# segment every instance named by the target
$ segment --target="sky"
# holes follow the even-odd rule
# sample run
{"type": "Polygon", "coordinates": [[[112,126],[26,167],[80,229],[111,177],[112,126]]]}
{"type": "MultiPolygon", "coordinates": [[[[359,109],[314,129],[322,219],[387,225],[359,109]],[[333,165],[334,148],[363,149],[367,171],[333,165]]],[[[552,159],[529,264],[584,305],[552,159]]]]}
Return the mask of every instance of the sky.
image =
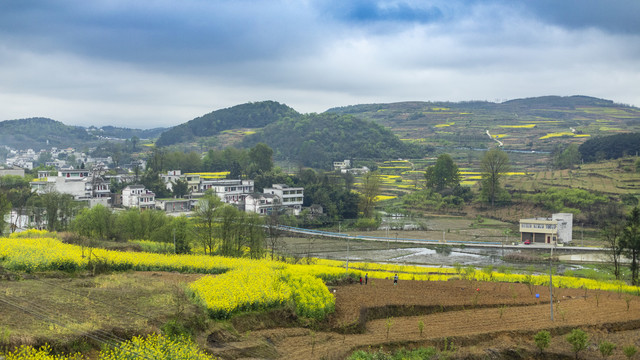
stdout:
{"type": "Polygon", "coordinates": [[[499,102],[511,99],[549,95],[588,95],[640,107],[640,1],[636,0],[408,0],[404,1],[346,0],[90,0],[9,0],[0,2],[0,120],[46,117],[71,125],[146,128],[174,126],[210,112],[248,102],[275,100],[303,113],[319,113],[338,106],[406,101],[458,101],[481,100],[499,102]]]}

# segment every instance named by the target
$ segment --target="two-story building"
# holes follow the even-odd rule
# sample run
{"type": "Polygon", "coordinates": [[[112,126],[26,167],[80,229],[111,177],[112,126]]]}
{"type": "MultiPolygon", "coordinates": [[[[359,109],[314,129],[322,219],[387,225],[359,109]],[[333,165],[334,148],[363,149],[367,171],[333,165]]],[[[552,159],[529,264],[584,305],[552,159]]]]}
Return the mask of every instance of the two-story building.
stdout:
{"type": "Polygon", "coordinates": [[[129,185],[123,189],[122,194],[122,205],[126,208],[130,208],[151,209],[155,208],[155,195],[152,191],[148,190],[142,185],[129,185]]]}
{"type": "Polygon", "coordinates": [[[254,192],[254,180],[216,179],[212,179],[210,180],[202,180],[201,183],[200,192],[205,192],[208,190],[212,190],[223,202],[237,205],[242,204],[245,200],[246,196],[254,192]]]}
{"type": "Polygon", "coordinates": [[[299,215],[301,211],[304,198],[304,187],[290,187],[284,184],[273,184],[271,188],[264,188],[263,193],[268,194],[276,195],[280,200],[282,206],[292,211],[293,215],[299,215]]]}
{"type": "Polygon", "coordinates": [[[174,183],[182,178],[181,170],[171,170],[164,174],[159,175],[165,184],[168,190],[173,191],[172,187],[174,183]]]}
{"type": "Polygon", "coordinates": [[[38,171],[38,178],[30,183],[32,190],[40,194],[53,191],[65,194],[70,194],[77,200],[84,200],[91,197],[91,192],[87,190],[87,182],[90,184],[89,170],[71,170],[59,171],[57,174],[53,171],[38,171]]]}
{"type": "Polygon", "coordinates": [[[262,215],[268,215],[277,210],[280,209],[280,199],[277,195],[269,194],[253,193],[255,194],[250,194],[245,197],[244,208],[245,212],[249,212],[256,213],[262,215]]]}
{"type": "Polygon", "coordinates": [[[352,168],[351,165],[351,161],[349,160],[344,160],[342,161],[334,161],[333,163],[333,167],[335,171],[339,171],[344,174],[345,173],[350,173],[355,175],[360,174],[365,174],[369,172],[369,168],[365,166],[364,166],[360,168],[352,168]]]}
{"type": "Polygon", "coordinates": [[[573,214],[569,213],[556,213],[550,218],[539,218],[521,219],[520,224],[521,242],[526,243],[551,244],[568,243],[572,241],[572,228],[573,214]]]}
{"type": "Polygon", "coordinates": [[[199,174],[185,174],[182,178],[187,181],[188,187],[188,192],[191,193],[196,193],[199,191],[200,187],[201,178],[199,174]]]}

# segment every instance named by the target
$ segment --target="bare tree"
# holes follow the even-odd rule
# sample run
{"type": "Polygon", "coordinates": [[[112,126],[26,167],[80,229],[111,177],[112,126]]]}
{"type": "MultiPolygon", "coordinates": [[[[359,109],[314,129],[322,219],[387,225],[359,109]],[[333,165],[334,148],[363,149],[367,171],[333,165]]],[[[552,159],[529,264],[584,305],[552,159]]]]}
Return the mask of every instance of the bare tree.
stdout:
{"type": "Polygon", "coordinates": [[[380,185],[380,178],[378,172],[369,172],[363,177],[362,184],[362,196],[360,202],[360,209],[362,212],[364,217],[367,218],[372,217],[374,209],[376,197],[379,195],[380,185]]]}
{"type": "Polygon", "coordinates": [[[215,233],[215,217],[217,208],[221,205],[221,201],[218,196],[211,192],[207,192],[198,202],[195,211],[196,226],[199,238],[203,246],[206,253],[212,254],[215,244],[214,231],[215,233]]]}
{"type": "Polygon", "coordinates": [[[266,236],[265,240],[267,243],[267,248],[269,248],[271,256],[271,260],[273,260],[275,255],[276,251],[281,248],[282,244],[281,237],[283,231],[280,226],[281,224],[280,208],[279,204],[274,204],[274,208],[272,212],[267,216],[265,220],[266,224],[266,236]]]}
{"type": "Polygon", "coordinates": [[[482,190],[493,208],[495,201],[500,192],[500,181],[504,174],[510,170],[509,160],[507,154],[503,151],[497,148],[495,148],[488,151],[483,158],[481,163],[482,171],[482,190]]]}
{"type": "Polygon", "coordinates": [[[619,280],[621,276],[620,267],[620,259],[623,249],[621,242],[621,238],[625,226],[623,210],[618,202],[611,202],[598,211],[598,226],[602,229],[601,234],[604,243],[604,247],[609,255],[614,266],[614,276],[619,280]]]}

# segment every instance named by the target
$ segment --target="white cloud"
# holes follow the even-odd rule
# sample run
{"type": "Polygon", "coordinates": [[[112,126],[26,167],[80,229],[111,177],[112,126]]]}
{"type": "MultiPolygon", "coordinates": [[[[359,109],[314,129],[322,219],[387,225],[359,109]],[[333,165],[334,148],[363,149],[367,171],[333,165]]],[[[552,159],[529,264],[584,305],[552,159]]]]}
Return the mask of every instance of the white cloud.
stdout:
{"type": "MultiPolygon", "coordinates": [[[[412,20],[405,4],[389,19],[376,12],[351,23],[349,17],[317,10],[314,2],[282,2],[245,9],[227,2],[219,7],[207,3],[191,2],[183,8],[172,1],[160,1],[152,19],[138,18],[143,9],[117,2],[98,11],[89,7],[73,13],[94,16],[87,23],[86,34],[70,35],[83,30],[84,23],[76,20],[72,25],[57,24],[44,30],[30,28],[0,40],[0,119],[42,116],[77,125],[112,125],[144,128],[176,125],[214,110],[250,101],[273,100],[284,103],[301,112],[321,112],[331,107],[362,103],[419,100],[489,100],[548,95],[589,95],[640,106],[640,93],[637,86],[640,75],[640,36],[632,32],[613,32],[594,26],[564,26],[558,21],[548,22],[525,8],[500,1],[442,4],[428,14],[443,14],[422,22],[412,20]],[[124,9],[133,9],[128,18],[112,18],[124,14],[124,9]],[[49,46],[42,39],[56,39],[49,46]],[[38,41],[20,41],[21,36],[38,41]]],[[[29,20],[29,13],[23,13],[21,20],[29,20]]]]}

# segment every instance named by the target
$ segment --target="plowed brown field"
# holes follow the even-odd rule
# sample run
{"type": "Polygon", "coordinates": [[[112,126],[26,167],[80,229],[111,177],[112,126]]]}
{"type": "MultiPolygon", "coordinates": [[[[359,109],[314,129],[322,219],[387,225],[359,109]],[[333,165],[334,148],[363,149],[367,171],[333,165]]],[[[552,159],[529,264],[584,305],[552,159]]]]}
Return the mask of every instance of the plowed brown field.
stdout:
{"type": "MultiPolygon", "coordinates": [[[[389,280],[373,279],[367,286],[358,284],[335,287],[336,309],[324,330],[313,331],[297,327],[284,327],[250,331],[239,341],[227,342],[209,350],[223,358],[343,359],[357,349],[391,349],[433,346],[442,350],[446,341],[455,347],[449,358],[481,359],[534,358],[538,357],[532,336],[544,328],[552,333],[551,345],[542,358],[562,359],[575,357],[564,336],[574,328],[581,328],[590,334],[592,345],[606,339],[618,346],[611,359],[624,359],[621,348],[631,344],[640,347],[640,297],[623,294],[576,289],[554,289],[554,322],[550,318],[549,288],[545,287],[530,288],[523,284],[490,283],[459,280],[446,282],[402,281],[396,286],[389,280]],[[424,325],[422,336],[418,324],[422,321],[424,325]]],[[[595,344],[579,354],[582,359],[601,358],[595,344]]]]}

